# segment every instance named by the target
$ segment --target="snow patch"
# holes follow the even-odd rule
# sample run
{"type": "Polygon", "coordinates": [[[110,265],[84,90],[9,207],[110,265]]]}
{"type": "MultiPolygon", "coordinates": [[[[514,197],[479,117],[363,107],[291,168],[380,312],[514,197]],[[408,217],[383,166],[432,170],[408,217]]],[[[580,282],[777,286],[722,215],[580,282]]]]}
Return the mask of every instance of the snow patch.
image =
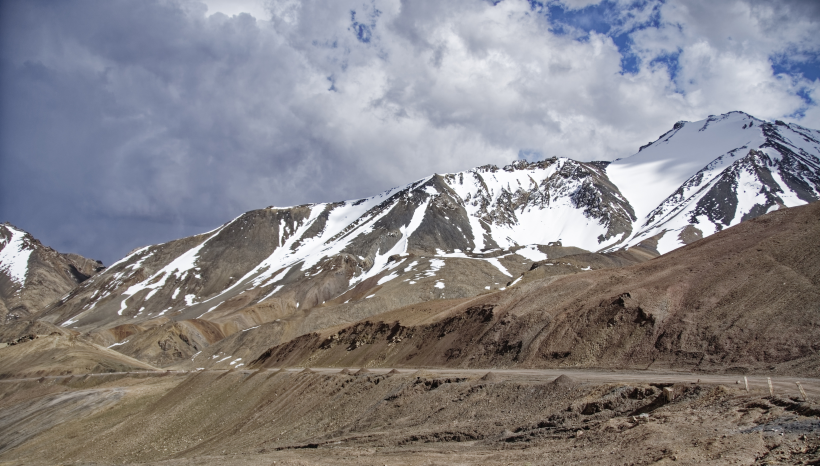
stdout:
{"type": "Polygon", "coordinates": [[[377,281],[377,285],[381,285],[385,283],[398,277],[398,273],[394,272],[381,278],[377,281]]]}
{"type": "Polygon", "coordinates": [[[27,248],[24,243],[25,233],[9,226],[5,225],[6,229],[11,233],[11,237],[5,243],[0,251],[0,272],[3,272],[21,286],[25,284],[28,268],[28,262],[32,249],[27,248]]]}
{"type": "Polygon", "coordinates": [[[127,307],[126,303],[127,299],[131,296],[125,296],[125,297],[120,304],[121,306],[118,312],[118,315],[123,315],[123,313],[126,309],[127,307]]]}
{"type": "Polygon", "coordinates": [[[678,237],[678,231],[670,230],[664,233],[662,237],[658,240],[657,249],[660,254],[665,254],[684,245],[682,241],[678,237]]]}
{"type": "Polygon", "coordinates": [[[500,272],[507,276],[512,277],[512,274],[502,265],[498,259],[499,258],[490,258],[488,259],[483,259],[485,260],[496,267],[500,272]]]}
{"type": "Polygon", "coordinates": [[[536,262],[548,259],[547,254],[542,253],[537,247],[536,245],[529,245],[516,251],[516,255],[517,254],[530,260],[536,262]]]}
{"type": "Polygon", "coordinates": [[[258,301],[260,302],[264,301],[272,296],[279,291],[285,286],[283,285],[279,285],[276,287],[268,294],[258,301]]]}

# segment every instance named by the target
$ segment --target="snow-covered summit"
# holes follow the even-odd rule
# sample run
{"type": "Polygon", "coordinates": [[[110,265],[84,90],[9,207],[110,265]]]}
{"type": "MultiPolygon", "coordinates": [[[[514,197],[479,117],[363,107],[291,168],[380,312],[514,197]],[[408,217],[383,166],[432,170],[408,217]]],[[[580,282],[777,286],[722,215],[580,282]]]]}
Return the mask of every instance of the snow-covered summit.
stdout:
{"type": "Polygon", "coordinates": [[[820,132],[780,121],[770,123],[741,112],[733,112],[696,122],[679,122],[669,131],[634,155],[614,162],[607,167],[608,178],[617,186],[635,210],[637,218],[633,236],[626,241],[626,245],[634,245],[647,238],[664,233],[658,250],[663,253],[687,243],[686,235],[707,236],[721,229],[781,207],[791,207],[820,199],[820,132]]]}

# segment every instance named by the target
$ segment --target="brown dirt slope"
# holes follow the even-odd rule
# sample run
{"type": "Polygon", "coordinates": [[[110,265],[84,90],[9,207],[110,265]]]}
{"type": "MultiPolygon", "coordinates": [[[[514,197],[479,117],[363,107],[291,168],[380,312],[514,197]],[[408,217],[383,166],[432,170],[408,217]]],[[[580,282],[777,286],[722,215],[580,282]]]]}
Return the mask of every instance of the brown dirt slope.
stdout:
{"type": "Polygon", "coordinates": [[[532,379],[508,374],[491,384],[472,376],[409,373],[396,375],[366,374],[362,376],[288,371],[205,371],[200,373],[147,378],[136,384],[125,380],[69,390],[75,381],[55,380],[0,383],[0,401],[10,393],[23,395],[0,408],[0,464],[161,464],[166,465],[377,464],[752,464],[815,464],[820,450],[817,428],[820,409],[814,400],[802,404],[757,387],[748,393],[739,386],[692,383],[669,384],[677,397],[668,404],[658,384],[628,382],[555,384],[550,376],[532,379]],[[39,393],[37,397],[24,398],[27,392],[39,393]]]}
{"type": "Polygon", "coordinates": [[[61,374],[78,374],[148,370],[157,370],[154,367],[118,353],[114,351],[72,336],[51,335],[38,338],[11,346],[0,348],[0,378],[14,378],[37,377],[61,374]]]}
{"type": "Polygon", "coordinates": [[[218,325],[206,320],[193,319],[175,322],[171,321],[155,327],[141,330],[129,335],[112,348],[123,354],[158,367],[163,367],[177,362],[181,359],[188,359],[204,348],[224,338],[225,335],[218,325]]]}
{"type": "Polygon", "coordinates": [[[660,257],[632,267],[592,271],[561,277],[527,281],[506,291],[478,297],[439,315],[439,321],[412,326],[373,318],[347,327],[328,337],[314,332],[269,349],[248,366],[267,367],[286,365],[340,366],[567,367],[679,368],[693,370],[744,372],[755,371],[808,374],[820,366],[820,202],[805,206],[780,210],[741,224],[660,257]]]}
{"type": "Polygon", "coordinates": [[[77,332],[57,326],[48,322],[36,320],[16,320],[0,326],[0,343],[10,343],[22,337],[26,337],[30,335],[38,335],[43,336],[55,333],[65,336],[76,335],[77,332]]]}

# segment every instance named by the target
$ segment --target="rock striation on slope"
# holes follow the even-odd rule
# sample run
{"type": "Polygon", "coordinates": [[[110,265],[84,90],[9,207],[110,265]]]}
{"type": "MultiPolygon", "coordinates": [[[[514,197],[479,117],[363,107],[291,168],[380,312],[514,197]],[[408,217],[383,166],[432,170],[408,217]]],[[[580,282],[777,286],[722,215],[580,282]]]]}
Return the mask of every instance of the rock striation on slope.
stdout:
{"type": "MultiPolygon", "coordinates": [[[[255,210],[242,215],[208,233],[137,249],[38,315],[44,320],[92,334],[97,344],[120,344],[129,354],[146,354],[134,339],[122,343],[134,328],[151,332],[156,344],[168,341],[168,352],[187,358],[216,337],[202,335],[203,321],[217,326],[212,335],[228,335],[270,322],[275,341],[284,341],[323,328],[350,323],[389,310],[437,299],[462,299],[520,284],[518,279],[533,267],[546,277],[637,263],[773,210],[812,202],[820,197],[820,132],[791,124],[768,123],[739,111],[693,123],[682,122],[634,155],[614,162],[579,162],[560,157],[532,163],[519,161],[502,168],[489,165],[454,174],[434,175],[362,200],[255,210]]],[[[174,359],[165,354],[151,355],[151,363],[164,364],[174,359]]]]}
{"type": "Polygon", "coordinates": [[[0,323],[6,324],[26,319],[58,300],[90,277],[104,269],[102,263],[74,254],[60,253],[46,246],[26,232],[8,223],[0,224],[0,323]]]}

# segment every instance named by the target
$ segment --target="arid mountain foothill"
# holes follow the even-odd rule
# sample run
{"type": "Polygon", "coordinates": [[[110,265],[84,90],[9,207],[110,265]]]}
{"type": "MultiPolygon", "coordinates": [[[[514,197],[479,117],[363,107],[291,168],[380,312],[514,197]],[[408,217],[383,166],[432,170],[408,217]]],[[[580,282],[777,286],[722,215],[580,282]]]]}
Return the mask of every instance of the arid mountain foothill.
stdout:
{"type": "Polygon", "coordinates": [[[249,211],[207,233],[138,248],[109,267],[77,255],[57,253],[10,223],[0,227],[0,464],[695,464],[820,464],[820,202],[820,132],[793,124],[763,121],[740,111],[679,123],[631,156],[612,162],[581,162],[564,158],[481,167],[458,173],[436,174],[364,199],[249,211]]]}

